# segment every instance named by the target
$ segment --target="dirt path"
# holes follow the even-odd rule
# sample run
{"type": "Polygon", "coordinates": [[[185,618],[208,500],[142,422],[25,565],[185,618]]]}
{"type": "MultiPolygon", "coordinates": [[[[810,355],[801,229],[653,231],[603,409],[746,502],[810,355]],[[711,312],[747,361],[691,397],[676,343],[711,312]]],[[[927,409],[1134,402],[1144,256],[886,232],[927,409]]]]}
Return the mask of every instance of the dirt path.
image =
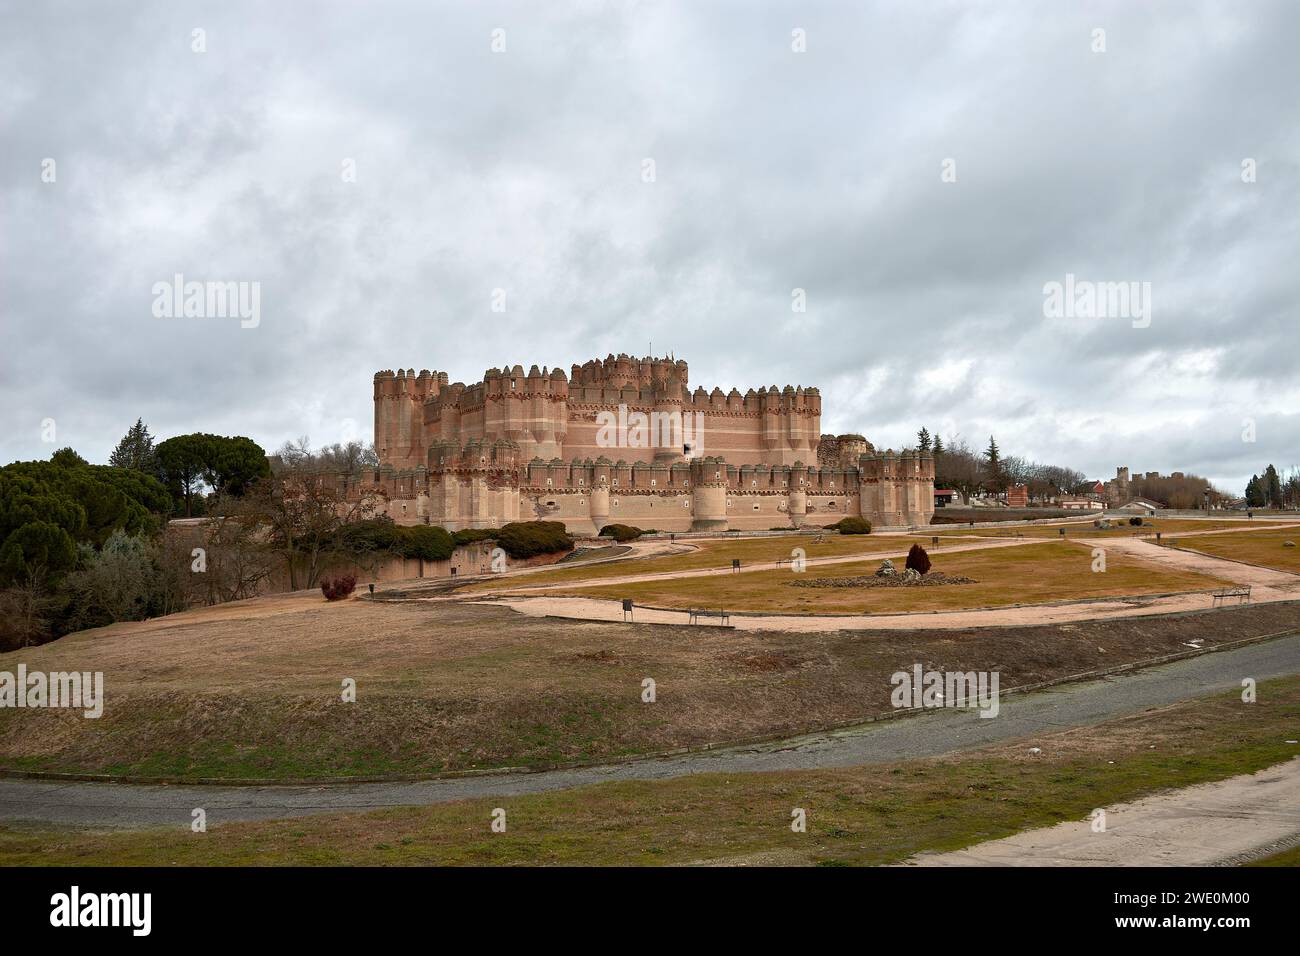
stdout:
{"type": "MultiPolygon", "coordinates": [[[[1056,603],[951,611],[836,616],[731,614],[730,623],[738,629],[801,632],[865,629],[936,629],[1045,624],[1203,610],[1215,606],[1211,594],[1198,592],[1165,596],[1118,597],[1056,603]]],[[[1239,584],[1252,585],[1251,604],[1295,600],[1300,594],[1300,575],[1258,567],[1198,553],[1166,548],[1141,539],[1117,538],[1096,544],[1104,550],[1122,553],[1152,564],[1184,571],[1194,571],[1239,584]]],[[[605,621],[623,621],[621,602],[589,598],[506,595],[491,602],[527,615],[605,621]]],[[[633,619],[640,623],[688,624],[688,611],[636,609],[633,619]]],[[[1015,539],[1000,546],[1014,546],[1033,539],[1015,539]]],[[[604,583],[628,583],[645,578],[627,578],[604,583]]],[[[861,555],[849,560],[864,560],[861,555]]]]}
{"type": "Polygon", "coordinates": [[[907,861],[908,865],[935,866],[1199,866],[1241,862],[1300,842],[1300,758],[1260,772],[1165,793],[1105,809],[1105,832],[1093,832],[1091,821],[1068,822],[982,843],[961,851],[921,854],[907,861]]]}
{"type": "Polygon", "coordinates": [[[1243,673],[1261,680],[1300,673],[1300,634],[1135,671],[1126,675],[1005,697],[996,719],[981,719],[974,711],[949,709],[762,744],[583,768],[527,773],[497,773],[409,782],[338,784],[311,786],[161,786],[0,778],[0,821],[27,821],[66,825],[107,826],[190,825],[193,808],[204,807],[209,823],[290,817],[553,791],[611,781],[668,779],[697,773],[734,773],[864,766],[981,748],[1002,741],[1029,738],[1049,748],[1052,734],[1238,687],[1243,673]]]}

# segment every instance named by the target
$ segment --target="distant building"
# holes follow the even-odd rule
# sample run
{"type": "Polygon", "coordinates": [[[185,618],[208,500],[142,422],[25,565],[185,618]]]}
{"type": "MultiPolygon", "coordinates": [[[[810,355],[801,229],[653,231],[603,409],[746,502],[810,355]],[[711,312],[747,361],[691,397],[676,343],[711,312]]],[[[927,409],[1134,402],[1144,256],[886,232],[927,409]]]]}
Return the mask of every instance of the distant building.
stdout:
{"type": "Polygon", "coordinates": [[[1059,500],[1058,505],[1060,508],[1068,510],[1104,510],[1105,506],[1102,501],[1088,497],[1064,497],[1059,500]]]}
{"type": "Polygon", "coordinates": [[[1017,508],[1024,508],[1028,506],[1028,490],[1026,485],[1011,485],[1007,491],[1007,503],[1008,507],[1017,508]]]}
{"type": "Polygon", "coordinates": [[[1147,499],[1135,498],[1118,508],[1118,510],[1128,512],[1150,512],[1162,509],[1164,506],[1158,503],[1153,502],[1147,499]]]}
{"type": "Polygon", "coordinates": [[[934,502],[936,508],[941,508],[951,504],[954,500],[958,498],[958,494],[955,490],[947,489],[935,489],[934,494],[934,502]]]}

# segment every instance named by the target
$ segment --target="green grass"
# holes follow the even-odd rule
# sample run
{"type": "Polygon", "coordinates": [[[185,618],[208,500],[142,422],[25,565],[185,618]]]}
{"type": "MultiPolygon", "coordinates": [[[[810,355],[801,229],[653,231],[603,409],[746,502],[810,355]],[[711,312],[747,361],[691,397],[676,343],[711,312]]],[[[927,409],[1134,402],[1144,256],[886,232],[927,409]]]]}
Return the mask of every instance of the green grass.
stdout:
{"type": "Polygon", "coordinates": [[[1286,743],[1300,717],[1300,678],[1265,682],[1257,704],[1242,704],[1237,693],[1199,700],[1086,728],[1042,736],[960,756],[847,769],[753,774],[709,774],[664,781],[611,783],[552,793],[465,801],[437,806],[212,826],[207,834],[193,834],[185,827],[116,832],[0,826],[0,863],[11,865],[511,865],[517,864],[656,865],[714,860],[834,865],[895,863],[923,850],[949,850],[1068,820],[1170,787],[1184,787],[1257,771],[1296,756],[1296,747],[1286,743]],[[495,806],[507,809],[507,833],[491,834],[488,821],[495,806]],[[789,823],[794,806],[808,811],[808,833],[791,833],[789,823]],[[1030,744],[1042,748],[1041,757],[1027,755],[1030,744]]]}
{"type": "Polygon", "coordinates": [[[1300,866],[1300,846],[1299,846],[1244,864],[1253,867],[1293,867],[1300,866]]]}

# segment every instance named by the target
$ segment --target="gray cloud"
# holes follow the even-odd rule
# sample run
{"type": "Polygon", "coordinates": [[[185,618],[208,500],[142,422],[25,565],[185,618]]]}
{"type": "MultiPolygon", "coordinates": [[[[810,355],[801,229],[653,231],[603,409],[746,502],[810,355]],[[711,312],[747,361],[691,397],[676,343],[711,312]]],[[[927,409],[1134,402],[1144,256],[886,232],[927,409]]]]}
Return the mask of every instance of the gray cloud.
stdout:
{"type": "Polygon", "coordinates": [[[615,351],[675,350],[701,385],[817,384],[823,389],[826,431],[863,431],[878,444],[908,444],[919,425],[980,444],[993,432],[1005,451],[1109,476],[1115,466],[1200,472],[1237,491],[1251,471],[1300,464],[1300,390],[1295,379],[1300,133],[1295,99],[1300,11],[1285,3],[940,5],[593,3],[562,11],[533,3],[113,4],[4,4],[0,73],[0,459],[48,457],[40,422],[55,418],[59,440],[100,461],[138,414],[161,436],[197,429],[248,435],[269,448],[305,432],[319,443],[369,431],[371,372],[396,365],[437,368],[468,382],[502,362],[562,365],[615,351]],[[173,276],[261,282],[262,324],[250,330],[229,319],[155,319],[150,288],[173,276]],[[1065,277],[1152,283],[1153,321],[1045,319],[1042,286],[1065,277]],[[808,313],[790,312],[792,288],[807,290],[808,313]],[[40,182],[43,158],[58,161],[57,183],[40,182]],[[807,30],[808,52],[790,52],[793,28],[807,30]],[[1241,161],[1257,160],[1258,182],[1241,183],[1241,161]],[[507,313],[489,311],[494,288],[507,290],[507,313]],[[492,54],[489,33],[505,29],[507,52],[492,54]],[[192,29],[206,30],[207,52],[191,52],[192,29]],[[939,181],[944,159],[956,160],[957,182],[939,181]],[[1257,443],[1240,441],[1245,418],[1256,421],[1257,443]],[[1091,52],[1094,28],[1106,30],[1106,53],[1091,52]],[[642,159],[655,159],[657,181],[641,181],[642,159]],[[356,160],[357,182],[341,181],[343,160],[356,160]]]}

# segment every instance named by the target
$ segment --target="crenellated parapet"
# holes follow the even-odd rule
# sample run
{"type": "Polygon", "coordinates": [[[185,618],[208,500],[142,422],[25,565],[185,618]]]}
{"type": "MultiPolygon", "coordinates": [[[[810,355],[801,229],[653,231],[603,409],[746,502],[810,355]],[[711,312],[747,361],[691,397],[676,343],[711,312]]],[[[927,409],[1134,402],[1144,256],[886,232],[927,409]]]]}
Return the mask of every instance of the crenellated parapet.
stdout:
{"type": "Polygon", "coordinates": [[[837,515],[862,514],[877,524],[925,523],[932,509],[933,459],[923,452],[877,452],[862,435],[823,436],[820,432],[821,398],[818,388],[799,385],[690,389],[687,363],[675,357],[612,355],[563,369],[515,364],[488,369],[476,383],[450,382],[446,372],[385,369],[374,376],[375,442],[381,464],[374,483],[401,504],[401,519],[434,521],[449,527],[484,527],[522,515],[554,515],[581,528],[633,516],[645,526],[677,530],[685,528],[766,527],[785,521],[796,527],[806,519],[829,524],[837,515]]]}

